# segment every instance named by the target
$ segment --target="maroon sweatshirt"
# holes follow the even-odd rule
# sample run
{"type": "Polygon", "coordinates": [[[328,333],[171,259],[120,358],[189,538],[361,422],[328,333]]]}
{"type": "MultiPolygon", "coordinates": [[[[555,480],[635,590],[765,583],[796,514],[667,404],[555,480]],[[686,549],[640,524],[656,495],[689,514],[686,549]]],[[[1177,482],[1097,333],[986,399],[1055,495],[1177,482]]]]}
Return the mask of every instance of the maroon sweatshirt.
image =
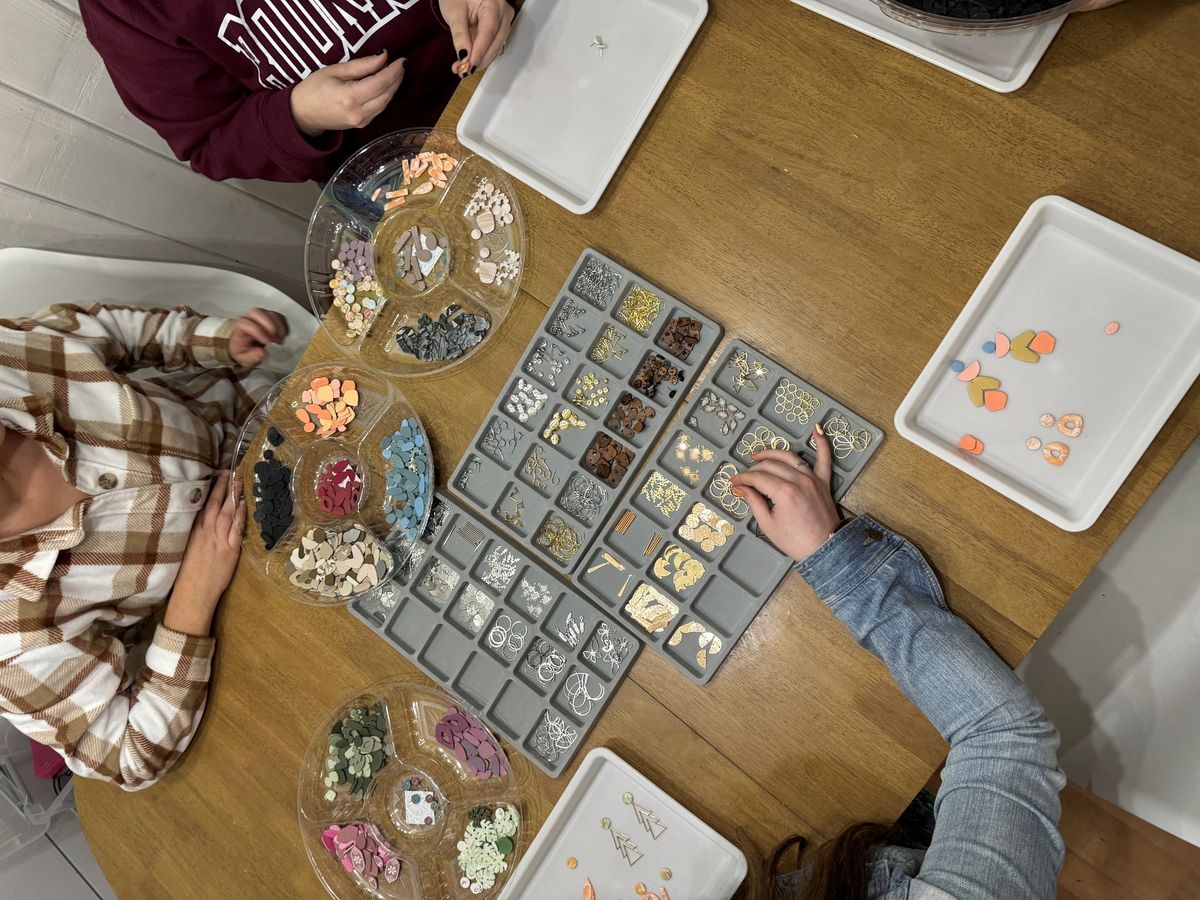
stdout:
{"type": "Polygon", "coordinates": [[[101,55],[122,99],[131,112],[156,130],[181,160],[212,179],[253,178],[281,181],[326,180],[345,158],[376,137],[402,128],[434,126],[460,79],[450,71],[457,52],[433,0],[82,0],[78,3],[89,38],[101,55]],[[390,60],[407,57],[405,77],[388,107],[367,128],[308,138],[299,131],[290,114],[290,94],[296,84],[319,68],[386,50],[390,60]]]}

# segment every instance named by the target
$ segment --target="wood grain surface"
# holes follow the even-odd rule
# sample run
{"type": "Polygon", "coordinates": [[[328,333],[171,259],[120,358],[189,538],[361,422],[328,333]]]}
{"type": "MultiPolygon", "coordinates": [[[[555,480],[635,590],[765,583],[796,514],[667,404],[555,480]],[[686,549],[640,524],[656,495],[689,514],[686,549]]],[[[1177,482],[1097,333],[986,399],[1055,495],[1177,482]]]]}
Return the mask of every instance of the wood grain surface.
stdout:
{"type": "MultiPolygon", "coordinates": [[[[1193,127],[1200,97],[1193,52],[1200,37],[1200,6],[1179,0],[1135,1],[1068,20],[1027,87],[1013,96],[996,95],[781,0],[710,0],[710,17],[593,215],[576,218],[526,188],[520,191],[532,247],[519,301],[491,345],[446,376],[403,384],[431,434],[444,481],[583,247],[594,246],[708,314],[890,432],[884,445],[844,501],[847,510],[870,513],[916,541],[939,571],[951,604],[1012,664],[1022,657],[1200,429],[1200,390],[1194,386],[1095,526],[1082,534],[1065,533],[899,438],[891,425],[895,409],[1028,205],[1043,194],[1062,194],[1191,256],[1200,256],[1200,129],[1193,127]]],[[[587,743],[614,749],[745,850],[752,866],[746,896],[761,888],[760,861],[778,839],[795,830],[820,841],[854,820],[893,820],[941,761],[946,747],[874,659],[858,648],[798,577],[789,575],[708,687],[696,687],[652,651],[644,652],[587,743]]],[[[319,722],[347,694],[381,679],[425,677],[342,611],[300,606],[240,570],[218,614],[217,670],[201,734],[177,769],[149,792],[126,797],[108,784],[77,784],[83,826],[112,885],[126,897],[319,897],[324,893],[307,866],[296,825],[295,796],[298,761],[319,722]]],[[[557,781],[536,774],[531,781],[539,801],[553,802],[575,767],[557,781]]],[[[465,85],[441,122],[452,129],[473,85],[465,85]]],[[[311,363],[337,354],[320,334],[305,359],[311,363]]]]}

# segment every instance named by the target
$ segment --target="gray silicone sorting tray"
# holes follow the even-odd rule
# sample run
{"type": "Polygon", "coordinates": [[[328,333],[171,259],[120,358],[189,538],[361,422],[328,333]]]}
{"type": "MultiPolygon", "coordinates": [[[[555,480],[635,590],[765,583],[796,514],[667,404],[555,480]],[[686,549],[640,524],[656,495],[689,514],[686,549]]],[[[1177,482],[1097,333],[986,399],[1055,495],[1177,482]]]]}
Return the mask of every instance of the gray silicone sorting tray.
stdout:
{"type": "Polygon", "coordinates": [[[538,330],[449,481],[450,488],[468,504],[513,533],[562,572],[576,569],[622,490],[635,479],[649,457],[651,448],[723,336],[721,326],[598,252],[589,248],[581,254],[559,297],[538,330]],[[603,433],[634,453],[630,466],[615,484],[603,482],[586,469],[583,462],[593,442],[603,433]],[[626,393],[655,411],[643,431],[629,436],[607,426],[610,414],[626,393]],[[679,384],[660,384],[656,397],[650,399],[633,388],[634,377],[654,353],[679,370],[679,384]],[[662,300],[660,310],[643,335],[620,318],[628,297],[640,286],[662,300]],[[670,321],[684,315],[702,324],[698,342],[683,361],[659,343],[670,321]],[[582,407],[572,402],[578,380],[590,373],[607,380],[608,392],[597,408],[582,407]],[[564,524],[579,540],[576,552],[554,554],[537,540],[551,521],[564,524]],[[524,422],[505,408],[522,382],[546,397],[540,408],[524,422]],[[576,414],[587,426],[561,431],[557,446],[542,437],[551,416],[564,409],[576,414]],[[593,264],[607,266],[615,276],[608,295],[589,289],[585,271],[593,264]],[[598,360],[598,351],[610,328],[622,336],[623,354],[598,360]],[[572,505],[570,495],[587,491],[594,502],[572,505]],[[538,457],[546,463],[544,469],[529,462],[538,457]]]}
{"type": "Polygon", "coordinates": [[[605,615],[595,604],[545,569],[484,522],[480,521],[440,490],[435,495],[429,523],[410,560],[384,590],[353,601],[349,610],[360,620],[449,691],[548,774],[556,777],[566,768],[628,672],[643,645],[618,619],[605,615]],[[574,739],[549,754],[538,751],[538,733],[545,728],[549,716],[575,732],[574,739]],[[555,677],[541,677],[528,662],[538,639],[559,653],[561,667],[555,677]],[[518,643],[494,646],[490,638],[502,618],[525,626],[526,637],[518,643]],[[475,591],[494,606],[480,618],[478,631],[460,613],[475,591]],[[492,551],[510,554],[514,560],[511,575],[488,582],[492,551]],[[587,683],[587,699],[569,699],[573,679],[587,683]],[[624,642],[624,654],[605,651],[624,642]],[[476,546],[470,537],[483,537],[476,546]]]}
{"type": "MultiPolygon", "coordinates": [[[[834,417],[842,417],[853,433],[860,428],[871,437],[861,451],[849,448],[842,460],[835,453],[833,479],[835,497],[841,498],[882,442],[883,432],[749,345],[735,339],[693,397],[689,410],[677,419],[653,466],[643,472],[631,485],[576,578],[594,596],[628,623],[639,637],[655,646],[697,683],[709,681],[791,567],[791,560],[760,535],[748,509],[737,515],[712,495],[712,480],[722,466],[749,467],[749,458],[739,447],[745,436],[766,427],[812,464],[816,456],[808,441],[813,427],[819,420],[826,428],[834,417]],[[679,609],[667,626],[653,634],[631,618],[626,605],[643,583],[656,590],[679,609]],[[680,535],[680,529],[698,502],[732,526],[732,535],[709,551],[680,535]],[[684,492],[678,508],[666,516],[641,490],[657,472],[684,492]],[[788,382],[820,402],[808,413],[808,422],[790,421],[776,406],[776,390],[800,397],[784,384],[788,382]],[[695,583],[681,589],[675,586],[676,569],[688,562],[676,552],[665,565],[665,574],[655,574],[655,564],[672,547],[678,547],[705,568],[695,583]],[[733,361],[742,353],[747,363],[761,362],[766,368],[761,379],[738,385],[739,370],[733,361]],[[698,665],[699,640],[707,634],[721,640],[721,652],[714,654],[710,640],[705,668],[698,665]],[[684,634],[676,647],[669,644],[677,629],[694,621],[704,626],[702,631],[684,634]],[[727,404],[728,418],[721,419],[705,396],[709,394],[727,404]],[[635,517],[622,534],[615,529],[631,511],[635,517]],[[688,439],[680,460],[678,451],[681,437],[688,439]],[[695,460],[691,448],[708,448],[695,460]],[[654,552],[645,552],[658,535],[654,552]]],[[[736,508],[737,498],[726,498],[736,508]]]]}

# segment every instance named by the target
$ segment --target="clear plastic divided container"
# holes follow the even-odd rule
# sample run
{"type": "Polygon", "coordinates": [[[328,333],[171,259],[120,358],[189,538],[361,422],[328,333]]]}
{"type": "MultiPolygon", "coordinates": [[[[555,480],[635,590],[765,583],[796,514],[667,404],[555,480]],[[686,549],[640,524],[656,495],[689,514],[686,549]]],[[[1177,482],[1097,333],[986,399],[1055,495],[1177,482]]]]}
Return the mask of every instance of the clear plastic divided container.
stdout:
{"type": "Polygon", "coordinates": [[[515,187],[503,170],[463,147],[451,133],[425,130],[398,131],[370,143],[345,162],[322,192],[310,220],[305,251],[306,283],[312,310],[348,356],[357,355],[372,366],[397,376],[425,375],[450,368],[466,360],[495,335],[516,298],[528,254],[523,217],[515,187]],[[451,305],[487,319],[490,325],[482,341],[455,358],[423,360],[399,347],[395,335],[406,326],[416,328],[423,313],[435,320],[451,305]],[[349,328],[344,303],[338,304],[336,275],[345,269],[339,253],[356,242],[367,242],[375,287],[355,295],[360,307],[373,305],[370,322],[359,329],[349,328]],[[398,267],[395,249],[414,226],[444,246],[416,286],[408,282],[398,267]],[[468,215],[466,209],[485,180],[508,198],[510,222],[497,217],[492,231],[483,234],[475,213],[468,215]],[[420,165],[424,153],[445,154],[455,161],[453,169],[444,173],[445,185],[417,195],[430,182],[428,170],[405,185],[407,164],[420,165]],[[476,270],[481,262],[499,265],[512,253],[520,255],[520,265],[513,277],[486,281],[476,270]]]}
{"type": "Polygon", "coordinates": [[[383,545],[385,565],[377,583],[386,584],[410,554],[415,540],[424,531],[435,486],[432,449],[414,408],[388,379],[368,367],[345,362],[330,362],[302,368],[276,383],[256,406],[241,431],[234,457],[234,471],[242,476],[247,504],[247,523],[242,552],[265,578],[295,600],[316,605],[339,605],[373,590],[375,585],[344,595],[308,590],[291,582],[291,556],[312,528],[344,534],[352,529],[366,529],[383,545]],[[304,406],[302,395],[317,378],[354,382],[360,398],[355,417],[343,432],[326,437],[305,430],[296,410],[304,406]],[[387,488],[393,460],[384,457],[383,444],[407,422],[424,443],[426,472],[424,497],[398,503],[387,488]],[[288,468],[294,520],[269,548],[262,532],[255,488],[259,477],[255,468],[268,454],[288,468]],[[350,462],[362,482],[358,502],[348,515],[334,515],[323,509],[317,494],[317,480],[324,467],[344,459],[350,462]],[[283,437],[278,446],[268,438],[272,427],[283,437]]]}
{"type": "Polygon", "coordinates": [[[948,34],[969,35],[982,35],[1034,27],[1059,18],[1083,6],[1089,0],[1069,0],[1051,8],[1032,14],[1002,18],[977,19],[961,18],[924,12],[897,0],[873,0],[886,15],[902,23],[925,30],[948,34]]]}
{"type": "Polygon", "coordinates": [[[341,704],[317,730],[303,758],[298,785],[298,817],[301,836],[312,867],[330,895],[338,899],[372,897],[384,900],[462,900],[497,896],[521,858],[545,816],[539,801],[527,799],[529,767],[512,768],[502,749],[497,750],[510,770],[508,774],[480,780],[455,753],[436,740],[435,727],[450,710],[457,709],[478,727],[483,727],[443,692],[406,682],[390,682],[374,685],[341,704]],[[392,756],[375,773],[363,800],[344,789],[336,789],[334,800],[327,799],[326,770],[330,730],[356,707],[370,707],[382,703],[387,723],[386,745],[392,756]],[[498,874],[492,888],[477,892],[463,886],[456,844],[462,839],[472,808],[483,807],[493,810],[510,806],[521,814],[506,872],[498,874]],[[400,860],[399,877],[393,883],[380,876],[374,886],[361,874],[349,869],[323,844],[323,835],[330,826],[362,823],[372,830],[373,836],[400,860]],[[408,825],[405,813],[405,780],[416,777],[439,802],[432,824],[408,825]]]}

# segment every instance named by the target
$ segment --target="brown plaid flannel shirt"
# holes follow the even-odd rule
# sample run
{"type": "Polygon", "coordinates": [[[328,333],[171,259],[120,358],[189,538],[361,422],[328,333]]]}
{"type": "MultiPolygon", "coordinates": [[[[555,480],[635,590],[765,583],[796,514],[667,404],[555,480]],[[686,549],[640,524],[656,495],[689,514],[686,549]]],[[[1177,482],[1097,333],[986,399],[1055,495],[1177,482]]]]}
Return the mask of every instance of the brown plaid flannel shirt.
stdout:
{"type": "Polygon", "coordinates": [[[210,475],[228,461],[241,422],[252,407],[251,385],[266,378],[233,371],[229,348],[232,320],[202,317],[184,308],[175,311],[58,305],[27,319],[0,320],[0,423],[41,443],[67,480],[89,497],[49,525],[0,542],[0,709],[23,733],[62,752],[73,772],[114,781],[129,791],[147,787],[164,774],[186,749],[203,713],[215,640],[188,636],[158,625],[140,671],[133,672],[126,646],[171,592],[194,518],[206,500],[210,475]],[[133,380],[122,373],[155,367],[133,380]]]}

